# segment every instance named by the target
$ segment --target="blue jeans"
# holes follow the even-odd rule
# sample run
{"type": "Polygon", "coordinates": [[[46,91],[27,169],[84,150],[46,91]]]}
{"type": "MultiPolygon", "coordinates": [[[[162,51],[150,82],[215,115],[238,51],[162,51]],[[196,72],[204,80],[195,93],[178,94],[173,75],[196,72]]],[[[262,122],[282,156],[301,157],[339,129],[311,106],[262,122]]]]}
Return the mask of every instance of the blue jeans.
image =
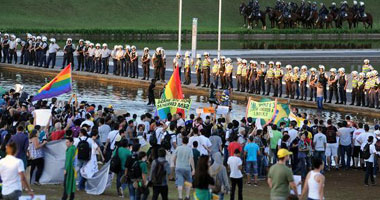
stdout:
{"type": "Polygon", "coordinates": [[[326,160],[325,151],[314,151],[314,158],[319,158],[324,162],[325,168],[326,166],[326,160]]]}
{"type": "Polygon", "coordinates": [[[224,200],[224,193],[219,193],[219,200],[224,200]]]}
{"type": "Polygon", "coordinates": [[[227,165],[227,159],[228,161],[229,154],[227,146],[225,146],[224,149],[224,163],[223,161],[224,165],[227,165]]]}
{"type": "MultiPolygon", "coordinates": [[[[86,179],[81,176],[80,170],[78,172],[78,188],[79,190],[83,190],[85,189],[85,185],[86,179]]],[[[82,168],[87,161],[79,160],[77,160],[77,167],[80,169],[82,168]]]]}
{"type": "Polygon", "coordinates": [[[339,145],[340,149],[341,163],[343,168],[348,168],[350,167],[351,155],[351,145],[343,146],[345,145],[339,145]],[[345,155],[347,155],[347,160],[345,159],[345,155]]]}
{"type": "Polygon", "coordinates": [[[129,197],[130,200],[136,200],[135,192],[135,188],[133,187],[133,183],[128,183],[129,197]]]}
{"type": "Polygon", "coordinates": [[[306,168],[306,158],[298,158],[298,169],[297,171],[301,173],[302,178],[305,178],[306,176],[307,171],[306,168]]]}
{"type": "Polygon", "coordinates": [[[318,110],[323,110],[323,97],[317,97],[317,104],[318,110]]]}
{"type": "Polygon", "coordinates": [[[120,181],[120,180],[124,173],[123,169],[122,171],[117,174],[116,184],[117,188],[117,190],[121,187],[123,191],[125,190],[128,185],[125,183],[122,184],[120,181]]]}

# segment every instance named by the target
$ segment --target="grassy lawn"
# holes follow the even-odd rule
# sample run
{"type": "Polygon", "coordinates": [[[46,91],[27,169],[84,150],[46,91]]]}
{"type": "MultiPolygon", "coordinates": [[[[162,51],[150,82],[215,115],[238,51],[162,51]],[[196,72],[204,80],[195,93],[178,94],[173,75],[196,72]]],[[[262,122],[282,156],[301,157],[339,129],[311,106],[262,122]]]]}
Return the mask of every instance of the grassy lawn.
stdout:
{"type": "MultiPolygon", "coordinates": [[[[118,0],[67,0],[63,1],[59,0],[37,0],[33,1],[25,0],[19,0],[15,1],[8,1],[1,6],[0,19],[0,29],[15,32],[71,32],[94,33],[119,33],[132,32],[155,33],[159,32],[176,33],[178,25],[178,0],[136,0],[132,1],[118,0]]],[[[183,30],[191,30],[192,17],[199,18],[198,24],[199,32],[217,32],[218,12],[218,0],[185,0],[183,3],[183,30]]],[[[346,28],[342,30],[306,30],[302,29],[286,30],[268,29],[268,31],[263,31],[257,28],[253,31],[248,31],[241,27],[243,23],[243,19],[238,10],[241,0],[223,0],[222,30],[226,33],[309,33],[316,33],[367,32],[361,28],[349,32],[346,28]]],[[[380,7],[378,0],[366,0],[366,9],[374,16],[374,30],[371,32],[380,32],[380,14],[378,11],[380,7]]],[[[264,10],[266,6],[274,6],[275,0],[268,0],[266,1],[261,1],[261,10],[264,10]]],[[[330,5],[333,0],[323,0],[324,3],[330,5]]],[[[295,0],[295,2],[300,2],[300,0],[295,0]]]]}
{"type": "MultiPolygon", "coordinates": [[[[379,199],[379,186],[374,186],[364,187],[364,171],[360,170],[354,170],[346,171],[341,170],[339,171],[334,171],[328,172],[326,176],[325,193],[325,198],[331,200],[338,200],[343,199],[347,200],[370,199],[379,199]]],[[[269,199],[270,191],[265,181],[260,181],[258,187],[250,186],[244,184],[243,193],[244,199],[255,200],[265,200],[269,199]]],[[[32,186],[36,194],[46,194],[49,199],[60,199],[63,191],[63,185],[47,185],[45,186],[32,186]]],[[[114,182],[111,189],[110,187],[104,194],[97,196],[89,195],[84,192],[76,192],[76,199],[82,200],[86,199],[101,200],[114,200],[121,199],[117,195],[114,182]]],[[[170,182],[169,189],[169,199],[173,200],[177,198],[177,191],[175,187],[174,182],[170,182]]],[[[150,187],[150,194],[148,198],[151,199],[152,195],[152,190],[150,187]]],[[[128,196],[128,191],[126,190],[124,195],[128,196]]],[[[225,199],[230,199],[228,194],[225,199]]]]}

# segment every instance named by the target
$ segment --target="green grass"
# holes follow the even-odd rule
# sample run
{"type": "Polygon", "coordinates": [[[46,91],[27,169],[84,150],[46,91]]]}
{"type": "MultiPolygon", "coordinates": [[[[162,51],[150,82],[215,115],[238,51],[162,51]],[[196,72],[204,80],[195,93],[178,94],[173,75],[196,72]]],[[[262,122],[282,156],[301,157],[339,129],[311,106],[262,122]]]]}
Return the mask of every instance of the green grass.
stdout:
{"type": "MultiPolygon", "coordinates": [[[[84,33],[89,34],[106,33],[177,33],[178,23],[178,0],[64,0],[36,0],[32,1],[28,0],[19,0],[15,1],[8,1],[1,6],[0,19],[0,30],[17,33],[30,32],[38,33],[42,32],[56,33],[84,33]]],[[[351,30],[346,28],[339,30],[335,29],[327,30],[307,30],[303,29],[281,30],[269,28],[266,32],[257,28],[253,31],[242,28],[243,20],[238,11],[241,0],[224,0],[222,9],[222,29],[224,33],[294,33],[380,33],[380,15],[378,11],[380,7],[378,0],[366,0],[367,11],[371,13],[374,17],[374,29],[369,31],[362,28],[351,30]]],[[[183,0],[183,28],[185,33],[190,33],[192,20],[193,17],[199,18],[198,29],[200,33],[216,33],[217,29],[218,15],[218,0],[183,0]]],[[[273,6],[276,0],[269,0],[267,1],[261,1],[261,9],[264,10],[266,6],[273,6]]],[[[323,0],[329,6],[332,0],[323,0]]]]}

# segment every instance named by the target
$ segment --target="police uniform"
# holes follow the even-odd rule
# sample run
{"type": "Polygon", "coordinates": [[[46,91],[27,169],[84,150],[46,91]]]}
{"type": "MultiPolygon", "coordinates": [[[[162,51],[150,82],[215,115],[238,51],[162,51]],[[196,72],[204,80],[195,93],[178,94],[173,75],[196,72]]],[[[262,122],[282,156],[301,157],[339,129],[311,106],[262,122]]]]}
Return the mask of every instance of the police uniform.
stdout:
{"type": "MultiPolygon", "coordinates": [[[[21,47],[21,48],[20,63],[18,64],[24,64],[25,54],[26,54],[26,50],[25,46],[27,42],[26,42],[22,40],[20,43],[21,47]]],[[[0,53],[1,55],[1,51],[0,53]]]]}
{"type": "Polygon", "coordinates": [[[109,50],[107,45],[105,44],[103,44],[103,47],[101,51],[102,68],[101,74],[108,74],[109,70],[109,64],[110,50],[109,50]]]}
{"type": "Polygon", "coordinates": [[[323,72],[320,72],[318,77],[318,81],[322,84],[323,89],[324,101],[326,104],[327,100],[327,84],[328,80],[326,76],[326,74],[323,70],[323,72]]]}
{"type": "Polygon", "coordinates": [[[266,83],[267,89],[266,93],[267,91],[266,95],[268,96],[270,93],[272,86],[275,86],[273,85],[274,71],[272,66],[271,68],[271,64],[268,70],[267,69],[266,78],[266,83]]]}
{"type": "Polygon", "coordinates": [[[297,93],[297,97],[296,99],[299,99],[299,77],[298,70],[297,72],[293,72],[291,78],[291,86],[292,84],[291,91],[291,99],[294,99],[294,98],[297,93]]]}
{"type": "Polygon", "coordinates": [[[282,95],[282,82],[283,72],[281,68],[276,68],[274,71],[274,95],[272,96],[277,97],[281,97],[282,95]]]}
{"type": "Polygon", "coordinates": [[[247,79],[248,69],[247,64],[243,63],[242,65],[241,72],[241,92],[245,92],[246,85],[247,79]]]}
{"type": "Polygon", "coordinates": [[[191,69],[193,64],[193,60],[191,59],[189,53],[188,56],[185,56],[184,67],[185,84],[185,85],[189,85],[191,82],[191,69]]]}
{"type": "Polygon", "coordinates": [[[48,68],[50,64],[51,61],[52,63],[52,67],[50,68],[54,68],[56,63],[56,55],[59,49],[59,48],[58,44],[55,43],[55,39],[54,39],[50,41],[54,41],[49,44],[48,53],[48,57],[46,67],[48,68]]]}
{"type": "Polygon", "coordinates": [[[30,50],[29,52],[30,46],[31,40],[32,42],[31,36],[32,35],[28,34],[27,40],[26,40],[23,48],[25,52],[24,55],[23,59],[23,63],[24,65],[28,65],[30,56],[30,50]]]}
{"type": "Polygon", "coordinates": [[[233,88],[232,72],[233,70],[233,65],[231,62],[227,64],[226,67],[225,73],[226,83],[226,87],[233,88]]]}
{"type": "Polygon", "coordinates": [[[317,75],[314,71],[314,73],[311,73],[309,77],[309,83],[310,93],[310,97],[309,101],[313,101],[313,97],[315,100],[317,97],[317,90],[316,85],[318,81],[317,75]]]}
{"type": "Polygon", "coordinates": [[[132,77],[132,70],[131,57],[130,46],[128,45],[127,44],[125,50],[124,55],[121,62],[122,62],[121,71],[121,75],[127,77],[129,76],[132,77]]]}
{"type": "Polygon", "coordinates": [[[34,64],[36,56],[35,53],[35,47],[36,43],[35,38],[33,35],[31,42],[30,40],[29,52],[30,56],[29,57],[29,66],[32,66],[34,64]]]}
{"type": "Polygon", "coordinates": [[[302,71],[304,72],[301,72],[300,79],[300,84],[301,96],[301,100],[306,100],[307,98],[307,83],[308,73],[306,71],[302,71]]]}
{"type": "Polygon", "coordinates": [[[377,89],[377,84],[378,84],[377,80],[376,80],[374,75],[371,76],[373,76],[370,80],[371,84],[370,95],[370,100],[371,98],[370,102],[371,104],[370,103],[370,108],[373,108],[378,106],[377,89]]]}
{"type": "Polygon", "coordinates": [[[339,102],[338,92],[337,83],[337,75],[335,74],[331,74],[328,80],[329,90],[329,99],[328,103],[331,103],[333,96],[335,93],[336,101],[335,103],[338,104],[339,102]]]}
{"type": "Polygon", "coordinates": [[[138,68],[138,55],[136,49],[137,48],[132,48],[131,57],[131,63],[132,73],[132,77],[130,78],[137,78],[139,77],[138,68]]]}
{"type": "Polygon", "coordinates": [[[365,106],[365,82],[364,77],[362,78],[359,77],[357,88],[358,88],[357,93],[357,101],[356,106],[365,106]]]}
{"type": "Polygon", "coordinates": [[[165,82],[165,78],[166,66],[166,54],[165,56],[164,51],[165,50],[161,49],[162,60],[161,61],[161,65],[160,70],[161,68],[160,74],[162,82],[165,82]]]}
{"type": "Polygon", "coordinates": [[[63,49],[64,51],[64,56],[62,64],[62,68],[63,68],[70,63],[71,63],[73,69],[74,65],[73,53],[75,50],[75,49],[72,43],[68,44],[65,45],[63,49]]]}
{"type": "Polygon", "coordinates": [[[352,90],[351,95],[351,104],[349,105],[354,105],[356,100],[357,99],[359,95],[358,94],[358,84],[359,80],[356,74],[355,76],[353,75],[351,83],[352,90]]]}
{"type": "Polygon", "coordinates": [[[285,83],[286,89],[286,97],[284,98],[289,98],[291,94],[292,88],[292,84],[291,79],[293,74],[292,73],[291,68],[289,69],[288,70],[284,76],[285,83]]]}
{"type": "Polygon", "coordinates": [[[46,37],[42,43],[41,51],[42,53],[41,52],[40,63],[40,67],[44,67],[47,68],[47,60],[46,56],[48,49],[48,43],[46,41],[46,37]]]}
{"type": "Polygon", "coordinates": [[[16,65],[17,63],[17,42],[15,38],[12,34],[11,39],[9,42],[9,52],[8,63],[12,63],[13,59],[14,59],[16,65]]]}
{"type": "Polygon", "coordinates": [[[37,67],[40,61],[41,55],[42,57],[42,53],[41,49],[42,43],[41,39],[38,39],[39,37],[38,35],[37,39],[37,40],[34,47],[35,55],[34,66],[36,66],[37,67]]]}
{"type": "Polygon", "coordinates": [[[121,44],[118,48],[118,50],[116,52],[117,67],[114,70],[114,74],[116,75],[125,76],[125,70],[122,69],[123,64],[122,63],[122,59],[124,58],[125,54],[125,53],[122,49],[122,48],[121,44]],[[124,75],[123,73],[124,70],[124,75]]]}
{"type": "Polygon", "coordinates": [[[258,71],[258,77],[257,92],[255,93],[260,94],[261,90],[262,91],[262,95],[265,95],[265,75],[266,77],[265,64],[264,66],[262,65],[258,71]]]}
{"type": "Polygon", "coordinates": [[[153,56],[152,58],[154,70],[154,77],[157,81],[160,80],[160,72],[161,68],[160,70],[162,60],[162,56],[159,52],[159,49],[156,49],[156,51],[153,56]]]}
{"type": "Polygon", "coordinates": [[[209,87],[210,83],[210,69],[211,61],[209,57],[207,55],[207,58],[203,58],[205,59],[202,61],[203,80],[203,87],[209,87]]]}
{"type": "Polygon", "coordinates": [[[9,55],[8,56],[9,52],[9,37],[8,35],[5,39],[5,36],[2,42],[3,59],[2,63],[3,61],[3,63],[7,62],[9,58],[8,59],[9,55]]]}
{"type": "Polygon", "coordinates": [[[242,71],[242,64],[240,63],[238,63],[237,68],[236,75],[236,79],[237,87],[236,91],[240,91],[241,85],[241,81],[242,83],[241,79],[242,79],[241,75],[242,71]]]}
{"type": "Polygon", "coordinates": [[[196,75],[197,79],[197,83],[196,86],[200,86],[201,84],[201,66],[202,62],[200,57],[198,58],[197,58],[196,62],[194,68],[195,66],[196,75]]]}
{"type": "Polygon", "coordinates": [[[248,78],[250,83],[249,88],[249,93],[256,93],[257,73],[257,69],[256,65],[252,66],[251,64],[250,75],[249,73],[249,78],[248,78]]]}
{"type": "Polygon", "coordinates": [[[225,59],[222,58],[219,65],[220,65],[219,67],[219,71],[218,75],[220,79],[221,84],[221,88],[219,89],[227,89],[226,79],[225,76],[226,64],[225,59]]]}
{"type": "Polygon", "coordinates": [[[84,51],[85,45],[84,47],[83,41],[80,41],[78,46],[77,47],[76,52],[77,50],[77,57],[78,65],[76,70],[79,71],[79,70],[83,71],[84,69],[84,51]]]}
{"type": "Polygon", "coordinates": [[[142,66],[143,70],[143,76],[142,80],[149,80],[150,72],[150,58],[149,51],[148,49],[144,49],[144,53],[141,59],[142,66]]]}
{"type": "Polygon", "coordinates": [[[212,67],[211,74],[213,78],[213,81],[215,88],[218,88],[219,77],[218,72],[219,74],[219,66],[220,66],[217,60],[214,60],[214,63],[212,67]]]}
{"type": "MultiPolygon", "coordinates": [[[[89,61],[89,46],[90,42],[88,41],[85,42],[84,53],[85,71],[89,71],[90,70],[89,61]]],[[[116,50],[116,46],[115,44],[114,49],[111,53],[112,57],[115,58],[114,55],[115,57],[116,50]]],[[[113,63],[114,68],[116,65],[116,59],[113,59],[114,62],[113,63]]]]}
{"type": "Polygon", "coordinates": [[[173,60],[173,69],[176,69],[178,66],[179,70],[179,77],[181,81],[182,79],[181,75],[182,69],[182,58],[181,58],[179,53],[178,52],[176,56],[173,60]]]}
{"type": "Polygon", "coordinates": [[[339,77],[338,81],[339,85],[339,92],[340,100],[340,104],[345,104],[347,103],[346,96],[346,90],[345,88],[347,83],[347,79],[345,74],[341,74],[339,77]]]}

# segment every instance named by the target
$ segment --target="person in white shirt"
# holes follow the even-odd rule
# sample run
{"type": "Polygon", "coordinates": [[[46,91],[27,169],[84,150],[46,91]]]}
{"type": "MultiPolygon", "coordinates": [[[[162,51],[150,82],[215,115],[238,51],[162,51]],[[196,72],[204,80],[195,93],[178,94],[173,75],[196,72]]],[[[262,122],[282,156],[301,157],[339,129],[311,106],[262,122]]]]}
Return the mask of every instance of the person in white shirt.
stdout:
{"type": "Polygon", "coordinates": [[[363,149],[366,144],[368,140],[369,136],[371,136],[375,138],[375,134],[371,132],[369,132],[369,125],[367,124],[365,124],[364,127],[365,132],[360,134],[357,138],[357,142],[360,144],[361,148],[361,150],[363,149]]]}
{"type": "Polygon", "coordinates": [[[324,165],[323,161],[319,158],[314,158],[313,161],[312,166],[313,164],[313,170],[309,172],[306,178],[304,183],[304,187],[302,191],[301,198],[299,199],[303,199],[304,196],[306,196],[306,192],[308,192],[307,199],[313,199],[317,200],[324,199],[324,192],[325,178],[323,174],[321,174],[322,169],[323,171],[324,165]]]}
{"type": "Polygon", "coordinates": [[[108,50],[108,46],[105,42],[102,46],[103,46],[103,49],[101,51],[102,67],[101,75],[102,74],[108,74],[109,70],[109,58],[111,53],[109,49],[108,50]]]}
{"type": "Polygon", "coordinates": [[[81,127],[85,124],[89,126],[90,127],[89,132],[91,132],[92,128],[94,125],[93,121],[91,119],[91,115],[92,114],[88,113],[86,115],[86,120],[81,123],[80,127],[81,127]]]}
{"type": "Polygon", "coordinates": [[[95,46],[94,58],[95,64],[95,73],[100,73],[101,71],[101,53],[102,49],[101,51],[100,46],[101,46],[98,42],[95,46]]]}
{"type": "Polygon", "coordinates": [[[200,151],[200,155],[209,155],[210,149],[212,145],[209,139],[210,138],[205,137],[204,134],[205,129],[202,129],[201,131],[201,135],[199,137],[199,143],[198,150],[200,151]]]}
{"type": "Polygon", "coordinates": [[[290,135],[289,144],[291,144],[298,135],[298,132],[295,128],[297,122],[293,121],[290,123],[290,130],[288,132],[289,137],[290,135]]]}
{"type": "Polygon", "coordinates": [[[122,67],[122,61],[124,58],[124,52],[122,48],[124,48],[120,45],[119,45],[116,52],[115,56],[117,61],[117,65],[115,66],[114,67],[114,75],[121,75],[123,74],[119,72],[121,72],[123,68],[122,67]]]}
{"type": "Polygon", "coordinates": [[[315,158],[319,158],[324,161],[325,161],[325,152],[327,143],[327,139],[325,135],[322,132],[322,128],[320,125],[318,128],[318,133],[314,135],[313,139],[314,155],[315,158]]]}
{"type": "Polygon", "coordinates": [[[369,136],[367,141],[362,149],[365,160],[366,167],[365,180],[365,185],[368,186],[368,180],[370,177],[372,185],[375,185],[374,174],[374,169],[373,171],[374,166],[374,162],[375,154],[380,154],[380,152],[377,152],[374,144],[374,138],[373,136],[369,136]],[[368,158],[365,158],[366,152],[370,153],[368,158]]]}
{"type": "Polygon", "coordinates": [[[94,72],[95,67],[94,62],[94,57],[95,51],[94,44],[92,43],[89,44],[88,53],[88,57],[89,61],[88,66],[89,64],[89,70],[90,72],[94,72]]]}
{"type": "Polygon", "coordinates": [[[179,114],[176,114],[177,123],[177,127],[185,127],[185,122],[183,118],[182,117],[182,113],[177,113],[179,114]]]}
{"type": "Polygon", "coordinates": [[[230,171],[231,189],[230,199],[234,199],[236,184],[238,187],[238,199],[241,200],[243,199],[242,192],[243,194],[243,176],[241,171],[242,169],[242,165],[243,163],[240,157],[240,153],[239,149],[236,149],[234,153],[234,156],[229,157],[227,163],[229,167],[230,171]]]}
{"type": "Polygon", "coordinates": [[[2,193],[3,199],[18,199],[22,194],[22,185],[27,188],[28,193],[33,199],[34,194],[25,176],[24,165],[22,160],[15,157],[16,151],[17,153],[17,148],[15,143],[8,143],[6,146],[6,150],[7,156],[0,160],[0,174],[2,181],[2,193]]]}
{"type": "MultiPolygon", "coordinates": [[[[353,132],[353,142],[354,142],[353,157],[354,161],[353,159],[354,168],[358,168],[359,166],[359,161],[360,147],[360,143],[358,141],[359,136],[366,131],[363,128],[363,123],[358,123],[358,129],[353,132]]],[[[360,158],[361,167],[362,165],[363,167],[364,159],[360,158]]]]}
{"type": "Polygon", "coordinates": [[[106,123],[104,118],[100,118],[99,121],[98,134],[99,132],[99,139],[102,147],[103,146],[104,146],[107,141],[108,135],[111,131],[111,127],[107,124],[106,123]]]}
{"type": "Polygon", "coordinates": [[[17,64],[17,45],[16,36],[12,34],[10,37],[9,46],[9,52],[8,59],[8,63],[12,63],[13,57],[15,61],[15,64],[17,64]]]}

